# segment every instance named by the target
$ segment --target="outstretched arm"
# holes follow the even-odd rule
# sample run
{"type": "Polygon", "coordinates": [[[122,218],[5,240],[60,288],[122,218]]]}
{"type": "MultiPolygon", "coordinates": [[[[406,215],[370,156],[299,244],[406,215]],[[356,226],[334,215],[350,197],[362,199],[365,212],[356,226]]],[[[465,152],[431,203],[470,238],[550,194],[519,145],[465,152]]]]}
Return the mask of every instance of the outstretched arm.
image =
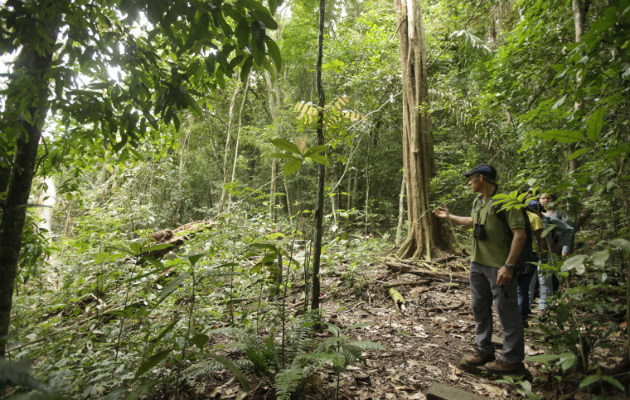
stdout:
{"type": "Polygon", "coordinates": [[[439,218],[443,219],[447,219],[457,224],[466,226],[471,227],[473,226],[473,221],[472,217],[468,217],[452,215],[446,208],[438,208],[434,210],[434,214],[439,218]]]}

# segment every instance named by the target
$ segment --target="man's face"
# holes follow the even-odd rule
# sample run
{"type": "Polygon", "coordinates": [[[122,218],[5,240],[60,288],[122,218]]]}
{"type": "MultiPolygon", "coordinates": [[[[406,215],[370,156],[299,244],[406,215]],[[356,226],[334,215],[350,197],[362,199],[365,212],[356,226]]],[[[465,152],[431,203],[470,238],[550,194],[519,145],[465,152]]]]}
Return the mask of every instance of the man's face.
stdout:
{"type": "Polygon", "coordinates": [[[468,186],[469,185],[470,185],[473,192],[476,193],[480,192],[482,184],[482,176],[479,174],[473,174],[469,176],[468,186]]]}
{"type": "Polygon", "coordinates": [[[546,209],[549,202],[553,202],[553,200],[550,194],[546,193],[543,193],[540,198],[539,200],[541,204],[546,209]]]}

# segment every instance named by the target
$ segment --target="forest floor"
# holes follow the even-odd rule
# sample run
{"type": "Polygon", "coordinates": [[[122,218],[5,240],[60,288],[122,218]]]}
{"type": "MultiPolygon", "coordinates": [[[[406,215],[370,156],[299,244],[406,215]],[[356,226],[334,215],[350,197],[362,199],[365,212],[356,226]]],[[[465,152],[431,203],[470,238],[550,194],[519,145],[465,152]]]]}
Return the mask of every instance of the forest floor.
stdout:
{"type": "MultiPolygon", "coordinates": [[[[404,272],[394,267],[397,263],[380,263],[364,267],[350,282],[348,276],[332,273],[322,276],[322,308],[326,310],[326,319],[341,328],[363,323],[369,325],[349,331],[353,339],[376,342],[385,347],[386,351],[370,351],[366,353],[366,364],[358,363],[350,367],[338,377],[332,373],[322,373],[313,388],[302,395],[306,399],[424,399],[432,385],[440,383],[489,399],[524,398],[516,391],[522,386],[501,382],[504,377],[481,372],[468,372],[461,369],[459,363],[463,356],[474,348],[474,321],[471,312],[467,272],[463,259],[453,258],[436,272],[421,266],[407,265],[404,272]],[[388,292],[389,287],[395,287],[406,300],[404,311],[398,311],[388,292]]],[[[204,384],[204,390],[191,390],[196,393],[192,398],[233,399],[240,398],[238,383],[226,372],[209,378],[204,384]]],[[[545,393],[545,374],[540,364],[526,363],[528,381],[537,376],[531,390],[542,394],[542,398],[577,399],[590,399],[573,390],[563,395],[545,393]]],[[[545,337],[536,327],[535,316],[525,332],[526,356],[543,354],[545,337]]],[[[261,386],[253,398],[273,400],[272,390],[261,386]]],[[[495,317],[496,355],[500,350],[500,330],[495,317]]],[[[574,389],[580,378],[575,378],[572,385],[574,389]]],[[[566,377],[564,383],[572,381],[571,377],[566,377]]]]}

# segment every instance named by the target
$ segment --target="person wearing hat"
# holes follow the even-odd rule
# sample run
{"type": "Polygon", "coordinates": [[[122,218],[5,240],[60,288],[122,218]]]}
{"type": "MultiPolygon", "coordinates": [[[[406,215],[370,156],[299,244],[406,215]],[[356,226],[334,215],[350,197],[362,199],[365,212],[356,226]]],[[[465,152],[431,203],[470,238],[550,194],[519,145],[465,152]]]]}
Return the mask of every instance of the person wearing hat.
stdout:
{"type": "MultiPolygon", "coordinates": [[[[551,226],[555,227],[545,237],[551,256],[550,261],[553,267],[558,255],[564,260],[568,256],[570,245],[573,239],[574,229],[565,222],[559,219],[549,217],[545,215],[547,211],[540,202],[536,200],[531,200],[527,206],[528,210],[537,214],[541,219],[546,230],[551,226]]],[[[549,298],[553,293],[553,272],[547,272],[539,271],[538,278],[540,293],[538,307],[543,313],[547,311],[549,298]]],[[[535,279],[530,286],[530,295],[533,301],[533,294],[535,290],[535,279]]]]}
{"type": "Polygon", "coordinates": [[[527,319],[531,311],[531,305],[533,301],[538,277],[538,263],[547,263],[548,251],[548,246],[545,238],[541,237],[544,229],[544,225],[541,218],[534,208],[528,205],[526,209],[533,237],[532,246],[532,257],[527,266],[518,272],[518,302],[519,310],[523,319],[525,328],[529,326],[527,319]]]}
{"type": "Polygon", "coordinates": [[[463,362],[472,365],[485,365],[488,370],[500,373],[512,373],[524,370],[524,329],[517,301],[517,280],[515,276],[514,267],[526,241],[525,223],[523,213],[516,209],[506,210],[506,219],[512,234],[506,230],[504,222],[496,215],[498,207],[492,207],[492,197],[497,193],[496,170],[488,164],[481,164],[462,174],[469,179],[468,184],[478,196],[474,201],[471,216],[459,216],[451,214],[446,208],[434,209],[435,216],[469,227],[473,227],[473,245],[469,277],[473,312],[476,324],[475,341],[476,348],[474,352],[464,357],[463,362]],[[499,359],[495,361],[494,346],[491,340],[493,328],[492,303],[494,303],[499,317],[503,336],[503,348],[499,359]]]}

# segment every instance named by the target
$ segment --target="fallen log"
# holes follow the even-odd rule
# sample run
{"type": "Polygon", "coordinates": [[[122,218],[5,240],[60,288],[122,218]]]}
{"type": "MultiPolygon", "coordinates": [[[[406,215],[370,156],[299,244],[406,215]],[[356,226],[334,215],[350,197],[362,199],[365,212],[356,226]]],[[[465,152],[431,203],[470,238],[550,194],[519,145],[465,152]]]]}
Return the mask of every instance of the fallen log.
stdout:
{"type": "Polygon", "coordinates": [[[406,302],[405,298],[395,289],[394,288],[390,288],[389,290],[389,294],[392,299],[394,302],[396,309],[399,313],[404,313],[406,302]]]}
{"type": "Polygon", "coordinates": [[[152,240],[146,251],[135,256],[133,258],[138,259],[140,263],[144,262],[147,257],[158,260],[165,256],[167,253],[176,249],[192,238],[198,233],[212,226],[216,222],[212,219],[204,220],[194,221],[172,230],[167,229],[154,232],[150,236],[152,240]]]}
{"type": "Polygon", "coordinates": [[[390,270],[401,273],[407,273],[423,277],[442,281],[453,280],[463,283],[468,283],[468,276],[464,274],[438,271],[424,270],[412,265],[400,263],[398,262],[388,261],[383,264],[390,270]]]}
{"type": "Polygon", "coordinates": [[[418,286],[423,286],[428,285],[433,281],[431,280],[416,280],[418,281],[404,282],[395,282],[383,285],[382,287],[385,289],[393,288],[397,287],[418,286]]]}

